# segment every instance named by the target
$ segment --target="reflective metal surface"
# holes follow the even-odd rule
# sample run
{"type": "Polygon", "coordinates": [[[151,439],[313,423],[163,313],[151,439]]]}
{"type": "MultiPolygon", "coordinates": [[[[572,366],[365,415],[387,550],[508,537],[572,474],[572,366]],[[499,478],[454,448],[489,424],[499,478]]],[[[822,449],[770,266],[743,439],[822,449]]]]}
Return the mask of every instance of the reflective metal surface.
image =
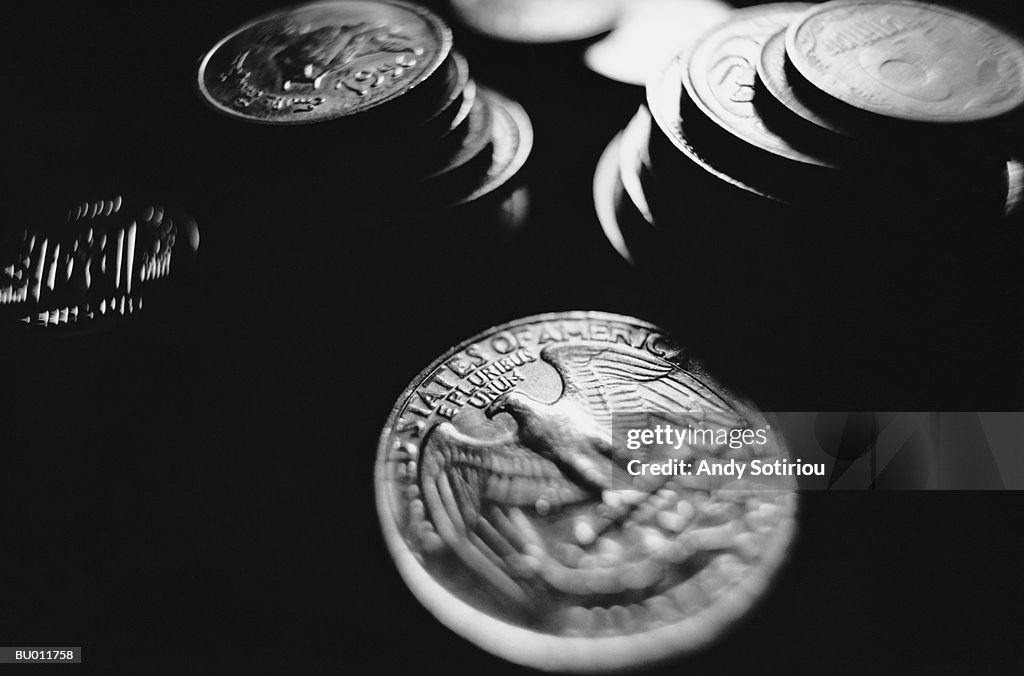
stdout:
{"type": "MultiPolygon", "coordinates": [[[[529,317],[489,329],[438,358],[417,377],[399,398],[381,437],[376,468],[377,505],[388,546],[406,583],[423,604],[454,631],[506,659],[539,668],[578,671],[613,671],[659,661],[701,648],[751,608],[781,562],[793,534],[796,499],[794,477],[726,479],[703,476],[664,477],[641,490],[614,478],[642,454],[632,453],[612,432],[612,414],[685,411],[709,425],[725,414],[742,416],[751,425],[764,425],[755,409],[730,397],[708,374],[694,375],[690,359],[661,330],[637,319],[594,312],[570,312],[529,317]]],[[[676,448],[674,457],[787,459],[786,449],[775,443],[758,449],[716,448],[707,457],[691,447],[676,448]]]]}

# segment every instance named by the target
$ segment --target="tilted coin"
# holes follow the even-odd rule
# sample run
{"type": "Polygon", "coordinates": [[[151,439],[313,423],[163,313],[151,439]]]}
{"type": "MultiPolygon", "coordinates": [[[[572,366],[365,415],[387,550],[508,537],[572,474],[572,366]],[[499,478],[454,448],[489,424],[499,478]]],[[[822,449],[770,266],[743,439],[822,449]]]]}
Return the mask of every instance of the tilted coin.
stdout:
{"type": "Polygon", "coordinates": [[[733,7],[720,0],[628,0],[623,2],[622,15],[615,27],[609,35],[587,48],[583,58],[590,69],[610,79],[629,84],[644,85],[648,77],[653,75],[691,42],[716,24],[727,18],[733,7]]]}
{"type": "Polygon", "coordinates": [[[477,94],[477,86],[474,80],[470,80],[465,87],[459,109],[451,121],[448,129],[441,135],[441,140],[454,136],[458,136],[460,132],[464,132],[468,126],[466,123],[475,105],[477,94]]]}
{"type": "Polygon", "coordinates": [[[513,184],[515,178],[525,166],[533,147],[533,128],[529,117],[525,110],[517,103],[488,88],[478,86],[477,93],[479,98],[485,101],[491,110],[493,126],[491,132],[491,164],[475,183],[461,196],[451,206],[467,205],[499,192],[504,196],[504,189],[518,187],[513,184]]]}
{"type": "Polygon", "coordinates": [[[1015,38],[977,18],[942,6],[902,0],[834,0],[811,9],[790,26],[787,33],[787,54],[802,77],[827,94],[858,109],[883,116],[918,122],[953,123],[977,122],[1001,116],[1024,104],[1024,46],[1015,38]]]}
{"type": "MultiPolygon", "coordinates": [[[[812,153],[796,147],[792,141],[777,134],[765,125],[755,106],[757,72],[756,67],[762,48],[771,36],[781,30],[810,5],[803,3],[779,3],[748,8],[735,12],[729,20],[702,38],[689,55],[684,81],[689,98],[702,113],[718,127],[729,135],[744,140],[753,150],[762,151],[795,164],[823,168],[834,168],[836,163],[825,155],[812,153]]],[[[734,151],[724,155],[736,155],[734,151]]]]}
{"type": "Polygon", "coordinates": [[[115,195],[76,204],[68,210],[61,221],[11,229],[0,240],[0,317],[32,326],[51,327],[86,327],[100,320],[127,316],[142,308],[145,287],[171,275],[172,263],[195,253],[199,244],[199,232],[195,221],[186,214],[156,202],[145,202],[115,195]]]}
{"type": "Polygon", "coordinates": [[[434,142],[434,149],[437,156],[446,157],[456,153],[463,143],[468,133],[470,126],[469,117],[477,107],[477,85],[475,81],[469,80],[464,89],[459,108],[452,119],[448,127],[434,142]]]}
{"type": "MultiPolygon", "coordinates": [[[[650,170],[648,151],[652,126],[651,116],[645,105],[641,107],[619,135],[609,144],[595,174],[595,206],[606,237],[617,249],[622,248],[628,252],[627,261],[659,276],[679,270],[678,247],[692,242],[685,239],[673,239],[672,235],[693,235],[686,228],[689,221],[701,218],[695,205],[701,198],[695,195],[669,199],[664,193],[680,193],[679,182],[657,180],[650,170]],[[617,156],[617,182],[603,175],[605,163],[611,163],[611,153],[617,156]],[[662,227],[655,216],[655,206],[663,207],[658,212],[668,227],[662,227]],[[601,190],[608,191],[614,200],[600,194],[601,190]]],[[[700,193],[701,189],[692,183],[695,192],[700,193]]]]}
{"type": "MultiPolygon", "coordinates": [[[[566,312],[528,317],[492,328],[456,346],[425,369],[400,396],[381,435],[375,470],[376,501],[385,541],[400,574],[413,593],[442,623],[477,645],[510,661],[548,670],[613,671],[667,659],[704,647],[751,608],[784,558],[795,528],[796,486],[793,476],[747,478],[674,474],[617,483],[617,476],[647,457],[612,432],[613,415],[680,411],[707,425],[769,426],[763,415],[728,392],[659,329],[638,319],[598,312],[566,312]]],[[[775,438],[757,448],[684,445],[660,450],[662,461],[701,457],[715,463],[756,456],[766,462],[789,462],[783,442],[775,438]]]]}
{"type": "Polygon", "coordinates": [[[591,37],[609,30],[614,24],[620,13],[621,0],[450,0],[452,10],[462,23],[482,34],[490,37],[513,42],[534,43],[547,43],[573,41],[591,37]]]}
{"type": "Polygon", "coordinates": [[[492,212],[489,217],[493,225],[492,234],[484,235],[490,239],[490,243],[498,242],[500,244],[507,242],[517,236],[526,224],[531,208],[531,194],[528,186],[524,185],[513,190],[492,212]]]}
{"type": "Polygon", "coordinates": [[[636,126],[632,123],[609,143],[601,157],[595,170],[593,186],[595,211],[606,238],[619,255],[628,263],[641,268],[643,272],[656,272],[672,258],[668,251],[677,251],[653,225],[653,219],[639,183],[639,178],[634,172],[636,156],[636,126]]]}
{"type": "Polygon", "coordinates": [[[621,135],[619,162],[620,179],[626,194],[639,215],[651,226],[656,225],[640,177],[645,164],[651,129],[651,116],[645,105],[641,107],[624,129],[621,135]]]}
{"type": "Polygon", "coordinates": [[[198,87],[205,101],[216,109],[241,120],[280,125],[302,124],[335,119],[382,108],[424,87],[448,57],[452,42],[450,30],[441,20],[425,9],[392,0],[336,0],[297,6],[266,15],[241,26],[215,45],[201,60],[198,70],[198,87]]]}
{"type": "Polygon", "coordinates": [[[447,80],[441,102],[436,111],[423,122],[417,135],[427,138],[432,138],[446,134],[461,111],[466,89],[471,81],[469,65],[464,56],[454,50],[448,60],[447,80]]]}
{"type": "Polygon", "coordinates": [[[618,205],[626,196],[619,178],[619,162],[621,139],[621,134],[614,137],[603,152],[596,165],[593,183],[593,199],[598,222],[607,241],[623,260],[631,265],[635,265],[637,261],[634,253],[630,250],[619,222],[618,205]]]}
{"type": "Polygon", "coordinates": [[[433,186],[429,190],[437,190],[436,186],[438,182],[457,181],[459,176],[469,170],[480,161],[486,161],[489,167],[491,157],[489,153],[485,154],[493,142],[493,113],[486,96],[477,98],[472,110],[465,122],[466,128],[462,135],[462,142],[453,154],[443,159],[445,164],[422,178],[433,186]]]}

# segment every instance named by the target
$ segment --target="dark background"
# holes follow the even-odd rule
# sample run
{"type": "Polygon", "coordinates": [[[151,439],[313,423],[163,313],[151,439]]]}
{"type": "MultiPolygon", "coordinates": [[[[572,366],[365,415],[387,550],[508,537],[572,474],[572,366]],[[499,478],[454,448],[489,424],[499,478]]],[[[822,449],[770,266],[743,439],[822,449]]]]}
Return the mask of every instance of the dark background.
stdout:
{"type": "MultiPolygon", "coordinates": [[[[741,333],[707,320],[722,313],[716,287],[729,286],[730,274],[673,285],[652,282],[623,264],[604,241],[592,210],[591,179],[600,151],[642,101],[642,91],[605,81],[579,65],[580,46],[515,47],[455,32],[477,78],[519,99],[532,116],[537,138],[528,173],[533,199],[532,217],[515,239],[500,245],[488,234],[486,214],[446,214],[387,228],[351,216],[344,181],[367,148],[320,140],[252,162],[234,163],[190,87],[196,60],[225,31],[276,3],[117,3],[20,7],[5,16],[4,228],[110,186],[171,198],[197,217],[203,238],[196,266],[147,298],[146,312],[116,330],[80,337],[4,335],[0,380],[0,645],[83,645],[84,669],[101,673],[325,673],[346,670],[518,671],[451,634],[420,607],[396,574],[381,540],[373,500],[372,471],[379,429],[408,380],[451,345],[498,322],[550,310],[599,309],[634,315],[671,327],[727,381],[775,410],[1021,410],[1022,399],[1020,223],[955,228],[957,255],[904,270],[913,279],[936,279],[934,296],[880,299],[847,318],[820,299],[758,298],[741,333]]],[[[1021,493],[807,493],[802,500],[801,532],[790,563],[762,605],[720,644],[665,671],[950,672],[1022,669],[1021,493]]],[[[858,265],[841,252],[818,252],[795,239],[790,245],[810,257],[832,257],[837,268],[858,265]]],[[[1010,3],[971,3],[1009,18],[1010,3]]]]}

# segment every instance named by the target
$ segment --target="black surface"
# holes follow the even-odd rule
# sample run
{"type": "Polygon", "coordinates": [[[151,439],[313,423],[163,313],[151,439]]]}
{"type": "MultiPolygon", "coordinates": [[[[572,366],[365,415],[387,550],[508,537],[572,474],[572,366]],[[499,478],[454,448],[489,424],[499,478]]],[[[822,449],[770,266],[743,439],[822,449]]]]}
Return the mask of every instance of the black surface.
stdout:
{"type": "MultiPolygon", "coordinates": [[[[561,309],[610,309],[672,326],[731,382],[781,411],[827,403],[856,410],[1020,410],[1023,384],[1019,221],[996,232],[965,222],[940,259],[886,252],[873,264],[889,275],[893,261],[911,261],[902,272],[919,295],[894,300],[881,283],[877,308],[866,302],[856,313],[815,312],[812,301],[744,295],[743,276],[728,269],[727,248],[678,253],[723,259],[721,276],[653,292],[612,253],[596,225],[591,196],[592,170],[603,147],[641,101],[641,93],[586,72],[572,47],[513,47],[456,33],[477,79],[519,99],[534,118],[536,143],[530,166],[534,214],[521,237],[501,247],[483,237],[466,246],[452,243],[446,217],[410,230],[371,228],[347,216],[345,194],[335,186],[354,154],[342,143],[298,144],[288,161],[275,154],[255,164],[217,155],[217,127],[195,100],[190,78],[197,58],[221,33],[273,3],[82,3],[62,8],[23,7],[6,19],[5,212],[9,221],[91,186],[115,184],[171,196],[195,215],[202,230],[199,269],[119,331],[80,338],[5,342],[0,379],[0,645],[83,645],[86,673],[401,673],[424,668],[465,673],[519,671],[453,636],[422,609],[399,579],[382,544],[373,501],[372,470],[380,426],[406,383],[439,353],[477,331],[518,316],[561,309]],[[728,316],[721,299],[749,298],[750,319],[731,325],[706,321],[728,316]]],[[[1021,493],[872,493],[804,495],[800,537],[791,562],[764,604],[719,645],[663,672],[1011,672],[1023,667],[1021,493]]],[[[793,238],[792,248],[832,270],[865,265],[793,238]]],[[[824,305],[835,300],[820,287],[811,295],[824,305]]]]}

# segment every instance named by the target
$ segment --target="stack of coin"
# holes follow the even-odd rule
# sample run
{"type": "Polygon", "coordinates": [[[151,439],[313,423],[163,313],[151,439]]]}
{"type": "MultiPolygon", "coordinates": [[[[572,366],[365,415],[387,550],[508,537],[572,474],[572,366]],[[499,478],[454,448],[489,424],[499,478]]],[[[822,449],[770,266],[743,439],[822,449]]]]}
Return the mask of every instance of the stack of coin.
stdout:
{"type": "MultiPolygon", "coordinates": [[[[778,251],[797,230],[849,232],[850,226],[872,224],[877,247],[909,244],[926,231],[1000,218],[1016,206],[1020,179],[1019,165],[1010,155],[1009,124],[1024,102],[1024,44],[981,19],[940,6],[902,0],[836,0],[819,5],[800,3],[771,4],[739,10],[672,61],[647,86],[647,103],[609,148],[595,178],[595,199],[608,237],[628,259],[660,264],[682,234],[690,244],[699,233],[711,237],[707,242],[735,245],[752,240],[751,257],[774,239],[778,251]]],[[[829,245],[845,247],[841,236],[829,245]]]]}
{"type": "Polygon", "coordinates": [[[230,32],[203,56],[197,69],[197,87],[202,98],[217,114],[219,145],[212,160],[219,172],[253,169],[255,185],[262,181],[282,199],[302,199],[302,194],[334,195],[349,213],[364,210],[385,219],[414,216],[428,210],[508,197],[533,143],[530,120],[518,104],[472,81],[467,60],[454,49],[451,31],[441,19],[422,7],[388,0],[336,0],[288,8],[255,19],[230,32]]]}

